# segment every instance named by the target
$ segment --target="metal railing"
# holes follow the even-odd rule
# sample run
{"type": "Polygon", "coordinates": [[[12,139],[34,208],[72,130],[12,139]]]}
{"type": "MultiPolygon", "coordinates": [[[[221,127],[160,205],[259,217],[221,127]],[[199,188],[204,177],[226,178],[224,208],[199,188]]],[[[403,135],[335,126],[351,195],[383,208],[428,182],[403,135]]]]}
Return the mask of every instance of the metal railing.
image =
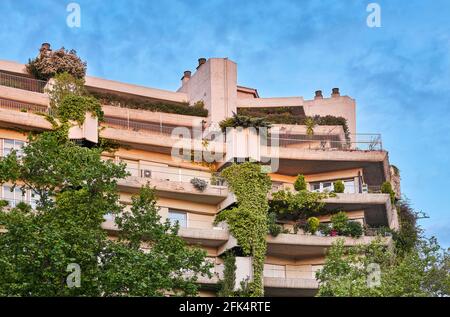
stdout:
{"type": "Polygon", "coordinates": [[[1,109],[5,109],[24,112],[28,112],[28,111],[37,113],[38,112],[47,113],[49,112],[49,108],[45,106],[35,105],[33,104],[16,101],[2,98],[0,98],[0,107],[1,109]]]}
{"type": "Polygon", "coordinates": [[[169,168],[165,169],[160,167],[136,168],[130,167],[125,168],[131,174],[130,177],[136,177],[147,180],[151,182],[152,179],[162,181],[172,182],[179,183],[188,184],[192,185],[191,180],[195,178],[205,181],[207,185],[205,191],[211,192],[216,192],[216,194],[221,195],[227,192],[227,187],[223,178],[219,176],[215,175],[209,176],[209,177],[197,175],[197,174],[187,172],[183,170],[175,168],[173,169],[169,168]]]}
{"type": "MultiPolygon", "coordinates": [[[[138,131],[144,130],[145,131],[150,131],[160,133],[160,134],[171,135],[173,130],[179,126],[170,125],[159,123],[155,123],[136,121],[125,119],[110,117],[105,117],[104,122],[109,126],[121,128],[126,128],[127,130],[138,131]]],[[[193,131],[191,127],[184,127],[190,130],[191,136],[193,131]]]]}
{"type": "Polygon", "coordinates": [[[381,138],[379,135],[375,135],[372,139],[354,141],[348,140],[339,140],[332,136],[317,136],[316,138],[312,137],[311,138],[305,135],[287,135],[272,135],[268,140],[268,145],[273,144],[273,141],[278,141],[278,146],[280,147],[305,149],[314,150],[339,150],[352,151],[356,150],[363,151],[382,151],[382,146],[381,138]]]}
{"type": "Polygon", "coordinates": [[[0,72],[0,85],[34,92],[43,93],[45,87],[47,83],[46,81],[38,80],[31,78],[9,74],[10,73],[0,72]]]}

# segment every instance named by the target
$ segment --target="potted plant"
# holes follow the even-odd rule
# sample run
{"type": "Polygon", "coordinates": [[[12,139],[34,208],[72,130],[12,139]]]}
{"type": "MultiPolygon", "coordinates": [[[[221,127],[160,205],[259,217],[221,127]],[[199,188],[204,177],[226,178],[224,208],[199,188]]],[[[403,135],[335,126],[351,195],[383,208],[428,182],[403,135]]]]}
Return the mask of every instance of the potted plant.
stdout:
{"type": "Polygon", "coordinates": [[[201,192],[202,192],[206,189],[207,185],[207,182],[205,180],[195,177],[196,178],[192,178],[190,182],[194,187],[195,188],[201,192]]]}

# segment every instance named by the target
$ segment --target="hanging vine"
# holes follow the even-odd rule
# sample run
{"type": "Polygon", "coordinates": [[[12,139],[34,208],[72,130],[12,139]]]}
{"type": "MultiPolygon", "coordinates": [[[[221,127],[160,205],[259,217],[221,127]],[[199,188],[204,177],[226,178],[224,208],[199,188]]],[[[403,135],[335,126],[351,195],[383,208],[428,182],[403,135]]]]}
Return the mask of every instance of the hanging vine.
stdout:
{"type": "Polygon", "coordinates": [[[261,165],[250,162],[246,162],[241,164],[233,164],[222,171],[222,176],[227,182],[231,191],[235,194],[237,201],[237,207],[222,211],[216,218],[216,222],[226,221],[229,227],[230,231],[236,239],[244,254],[253,257],[253,281],[249,283],[250,296],[260,297],[264,295],[263,280],[263,271],[266,252],[267,247],[266,242],[266,237],[268,230],[268,222],[267,220],[269,207],[268,202],[267,195],[271,187],[271,181],[269,176],[261,171],[261,165]]]}

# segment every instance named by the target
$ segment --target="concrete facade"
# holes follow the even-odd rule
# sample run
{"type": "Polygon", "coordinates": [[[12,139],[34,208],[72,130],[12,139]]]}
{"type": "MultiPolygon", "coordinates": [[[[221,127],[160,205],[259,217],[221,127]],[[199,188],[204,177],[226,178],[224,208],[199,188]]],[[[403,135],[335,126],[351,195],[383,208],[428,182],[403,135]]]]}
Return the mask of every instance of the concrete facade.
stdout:
{"type": "MultiPolygon", "coordinates": [[[[237,202],[235,197],[213,172],[237,158],[250,158],[258,161],[279,159],[279,168],[270,173],[274,191],[282,188],[292,190],[297,174],[304,174],[309,190],[326,186],[338,180],[345,180],[350,186],[347,192],[325,200],[328,210],[343,208],[350,219],[368,226],[387,226],[394,229],[398,228],[397,213],[388,196],[378,191],[382,182],[392,179],[396,192],[400,196],[400,180],[390,167],[388,153],[382,149],[370,147],[363,149],[357,144],[356,103],[351,97],[343,96],[335,89],[329,98],[317,93],[314,100],[306,100],[301,96],[261,98],[256,89],[238,85],[238,72],[236,63],[226,58],[213,58],[206,60],[201,58],[195,72],[185,71],[181,81],[181,86],[176,92],[134,85],[87,76],[86,85],[89,90],[124,96],[138,96],[150,102],[178,104],[202,102],[209,113],[207,118],[104,105],[105,122],[99,123],[89,116],[83,127],[72,126],[71,138],[97,142],[99,137],[117,141],[121,147],[114,153],[103,153],[103,159],[126,163],[131,176],[119,181],[120,201],[127,205],[131,204],[131,197],[146,183],[155,186],[162,219],[181,219],[182,225],[179,234],[187,243],[204,248],[214,265],[214,277],[210,279],[200,278],[203,296],[213,296],[217,290],[217,284],[223,272],[222,254],[227,250],[238,247],[236,239],[229,233],[226,224],[214,225],[214,219],[217,213],[237,202]],[[261,144],[259,135],[249,130],[235,130],[225,139],[206,140],[207,132],[216,131],[220,121],[231,116],[237,109],[246,107],[302,107],[307,116],[322,115],[342,116],[346,118],[350,132],[350,140],[346,139],[342,126],[315,126],[313,138],[308,133],[307,127],[302,125],[276,124],[272,129],[291,141],[276,146],[261,144]],[[210,165],[174,157],[173,150],[186,147],[196,151],[213,151],[222,158],[210,165]],[[200,129],[200,135],[179,136],[173,133],[174,127],[183,127],[190,131],[200,129]],[[194,177],[204,180],[208,186],[203,190],[198,189],[190,182],[194,177]]],[[[326,251],[338,237],[309,235],[300,231],[296,233],[281,234],[277,237],[267,236],[268,248],[264,273],[264,283],[267,296],[313,296],[317,291],[318,285],[314,273],[323,266],[326,251]]],[[[48,113],[49,101],[47,94],[11,86],[17,77],[34,87],[33,80],[26,72],[23,64],[0,60],[0,75],[7,80],[0,82],[0,155],[7,155],[11,149],[25,142],[29,131],[43,131],[53,129],[43,114],[48,113]]],[[[238,281],[251,277],[251,258],[238,258],[238,281]]],[[[344,237],[346,246],[370,243],[375,237],[364,236],[358,239],[344,237]]],[[[114,237],[118,232],[113,219],[106,219],[102,227],[114,237]]],[[[325,223],[330,222],[330,214],[318,218],[325,223]]],[[[284,222],[284,229],[292,229],[292,223],[284,222]]],[[[383,239],[387,246],[393,242],[387,237],[383,239]]]]}

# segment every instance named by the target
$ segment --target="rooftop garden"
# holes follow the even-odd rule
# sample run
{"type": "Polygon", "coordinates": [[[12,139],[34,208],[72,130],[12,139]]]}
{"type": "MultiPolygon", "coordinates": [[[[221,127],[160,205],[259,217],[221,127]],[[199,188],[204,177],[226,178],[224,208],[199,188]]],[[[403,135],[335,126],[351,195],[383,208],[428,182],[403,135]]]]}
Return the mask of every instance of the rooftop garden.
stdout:
{"type": "Polygon", "coordinates": [[[305,125],[308,129],[308,135],[313,135],[315,126],[333,125],[342,126],[345,134],[346,140],[350,140],[350,133],[347,120],[343,117],[330,115],[324,116],[306,116],[303,110],[303,107],[260,107],[256,108],[239,108],[233,118],[229,118],[223,121],[223,125],[234,127],[236,127],[236,124],[242,124],[238,126],[248,127],[241,122],[251,122],[251,126],[255,126],[254,122],[260,126],[260,122],[264,122],[266,127],[271,125],[269,124],[282,124],[305,125]],[[238,121],[236,118],[244,118],[245,120],[238,121]]]}
{"type": "Polygon", "coordinates": [[[208,115],[208,110],[204,108],[204,102],[199,101],[192,105],[188,103],[176,104],[157,102],[141,97],[127,96],[120,96],[115,94],[95,91],[89,91],[95,97],[103,104],[107,104],[113,106],[135,109],[140,109],[157,112],[161,112],[192,116],[207,117],[208,115]]]}
{"type": "Polygon", "coordinates": [[[64,72],[69,74],[75,78],[80,79],[85,77],[86,73],[87,64],[78,57],[75,50],[67,50],[63,47],[54,51],[50,50],[50,45],[43,45],[38,56],[34,59],[30,59],[26,67],[27,72],[35,78],[41,80],[48,80],[56,75],[64,72]]]}

